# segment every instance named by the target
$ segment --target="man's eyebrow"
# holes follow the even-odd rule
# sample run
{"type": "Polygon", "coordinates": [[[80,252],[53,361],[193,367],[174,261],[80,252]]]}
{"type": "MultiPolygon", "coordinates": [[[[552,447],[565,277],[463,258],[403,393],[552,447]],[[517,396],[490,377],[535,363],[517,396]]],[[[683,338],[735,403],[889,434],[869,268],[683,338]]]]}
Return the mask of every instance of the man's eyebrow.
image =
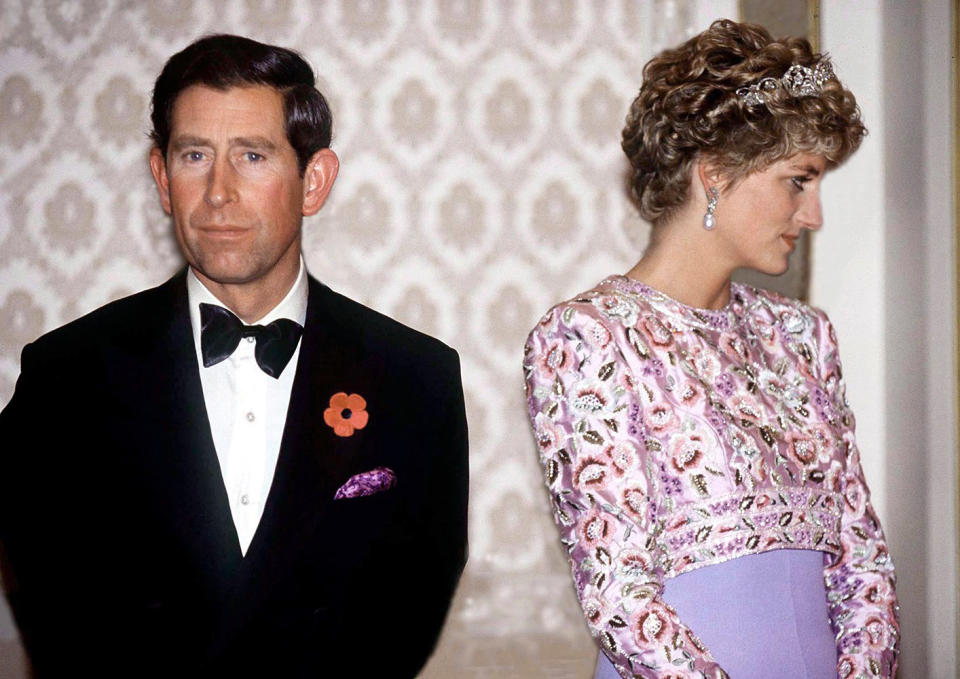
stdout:
{"type": "Polygon", "coordinates": [[[212,147],[213,143],[209,140],[197,136],[189,135],[181,135],[173,139],[171,143],[171,148],[176,151],[189,147],[203,146],[212,147]]]}
{"type": "Polygon", "coordinates": [[[270,151],[276,150],[277,146],[274,142],[264,137],[258,136],[252,137],[237,137],[231,138],[230,142],[231,146],[239,146],[270,151]]]}
{"type": "MultiPolygon", "coordinates": [[[[269,151],[276,151],[277,145],[269,139],[261,136],[254,136],[252,137],[235,137],[230,139],[230,146],[238,146],[269,151]]],[[[210,140],[200,137],[192,135],[182,135],[173,139],[171,143],[171,147],[175,152],[190,147],[213,147],[214,143],[210,140]]]]}

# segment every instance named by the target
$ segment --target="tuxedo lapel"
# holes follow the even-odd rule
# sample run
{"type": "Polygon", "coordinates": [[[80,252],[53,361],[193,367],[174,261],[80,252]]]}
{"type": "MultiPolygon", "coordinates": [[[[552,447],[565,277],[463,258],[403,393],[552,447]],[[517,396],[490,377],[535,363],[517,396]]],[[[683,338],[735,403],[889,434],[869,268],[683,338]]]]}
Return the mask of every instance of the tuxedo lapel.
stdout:
{"type": "Polygon", "coordinates": [[[264,549],[272,554],[301,540],[305,521],[318,518],[330,504],[364,438],[361,430],[351,437],[337,437],[325,422],[323,416],[331,397],[337,392],[358,393],[368,384],[367,366],[331,315],[327,301],[328,289],[311,279],[308,300],[307,318],[276,470],[263,515],[248,554],[253,555],[264,549]]]}
{"type": "Polygon", "coordinates": [[[230,589],[240,564],[241,555],[239,543],[231,515],[206,411],[189,317],[185,280],[182,273],[159,290],[165,293],[157,311],[158,332],[153,355],[139,363],[147,373],[142,375],[138,388],[150,390],[154,401],[144,412],[155,425],[140,433],[145,453],[143,476],[154,497],[152,502],[158,509],[158,520],[183,552],[192,572],[199,574],[205,590],[216,594],[219,600],[230,589]]]}
{"type": "MultiPolygon", "coordinates": [[[[338,482],[348,468],[357,441],[336,440],[322,416],[332,394],[351,389],[348,365],[355,363],[342,343],[336,341],[337,332],[323,316],[321,303],[313,304],[308,299],[308,314],[276,469],[264,512],[248,553],[251,558],[265,550],[274,555],[301,540],[305,519],[318,516],[333,498],[338,482]]],[[[311,285],[311,298],[316,296],[311,285]]]]}

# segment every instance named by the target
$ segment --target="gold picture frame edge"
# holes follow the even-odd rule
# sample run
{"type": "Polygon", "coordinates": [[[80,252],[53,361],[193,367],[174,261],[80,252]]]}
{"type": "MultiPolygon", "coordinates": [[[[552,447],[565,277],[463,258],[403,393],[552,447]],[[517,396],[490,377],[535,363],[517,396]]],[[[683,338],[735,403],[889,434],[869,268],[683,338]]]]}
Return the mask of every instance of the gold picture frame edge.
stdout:
{"type": "Polygon", "coordinates": [[[820,0],[808,0],[807,4],[808,14],[808,33],[807,37],[815,53],[820,51],[820,0]]]}

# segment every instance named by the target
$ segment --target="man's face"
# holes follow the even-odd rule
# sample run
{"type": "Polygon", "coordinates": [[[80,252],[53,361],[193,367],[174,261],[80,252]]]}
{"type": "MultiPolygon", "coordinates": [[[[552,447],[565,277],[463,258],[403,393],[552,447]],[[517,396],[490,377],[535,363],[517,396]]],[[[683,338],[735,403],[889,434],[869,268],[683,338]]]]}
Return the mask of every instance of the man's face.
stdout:
{"type": "Polygon", "coordinates": [[[301,178],[296,153],[285,135],[282,95],[269,86],[236,87],[223,91],[197,85],[185,89],[176,99],[172,110],[170,142],[165,158],[157,148],[151,155],[151,166],[164,209],[173,216],[177,239],[184,256],[204,283],[214,286],[265,286],[267,290],[291,284],[299,267],[301,218],[318,210],[336,174],[336,156],[329,150],[318,152],[301,178]],[[317,203],[316,160],[325,153],[333,159],[333,172],[317,203]]]}

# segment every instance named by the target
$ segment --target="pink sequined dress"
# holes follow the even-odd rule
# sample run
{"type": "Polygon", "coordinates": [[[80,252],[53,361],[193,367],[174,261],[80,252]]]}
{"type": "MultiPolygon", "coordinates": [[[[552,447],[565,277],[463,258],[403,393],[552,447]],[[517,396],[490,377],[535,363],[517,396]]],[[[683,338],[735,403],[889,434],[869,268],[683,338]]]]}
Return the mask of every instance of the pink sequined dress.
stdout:
{"type": "MultiPolygon", "coordinates": [[[[549,311],[532,331],[525,347],[524,365],[529,411],[557,523],[569,556],[575,587],[590,630],[615,669],[624,677],[724,677],[726,672],[704,639],[715,635],[691,626],[664,597],[665,583],[682,575],[747,556],[787,549],[821,552],[823,585],[819,590],[836,642],[836,672],[841,678],[894,676],[899,635],[893,568],[862,472],[832,327],[823,312],[775,294],[733,283],[729,306],[716,311],[689,308],[630,278],[615,276],[549,311]]],[[[746,636],[761,619],[740,624],[746,636]]]]}

